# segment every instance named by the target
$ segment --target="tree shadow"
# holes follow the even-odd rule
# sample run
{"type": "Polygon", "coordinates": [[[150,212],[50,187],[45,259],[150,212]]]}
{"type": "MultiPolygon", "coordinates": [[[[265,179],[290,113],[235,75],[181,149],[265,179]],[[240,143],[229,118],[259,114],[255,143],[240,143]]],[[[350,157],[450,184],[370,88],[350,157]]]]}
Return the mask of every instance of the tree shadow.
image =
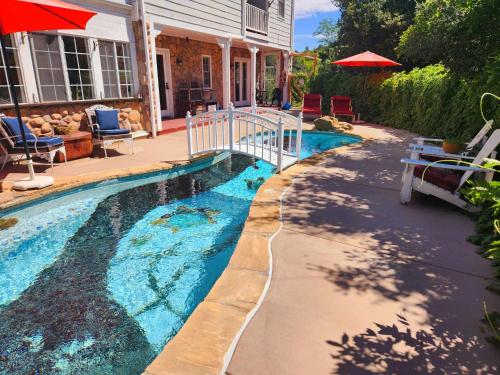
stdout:
{"type": "MultiPolygon", "coordinates": [[[[482,314],[482,301],[486,300],[491,310],[499,310],[500,300],[484,288],[493,277],[488,262],[475,254],[474,247],[466,242],[466,237],[473,232],[473,222],[455,208],[436,199],[415,194],[410,205],[404,206],[399,203],[400,178],[403,167],[399,160],[406,155],[406,145],[412,141],[412,135],[396,130],[387,130],[390,137],[339,153],[328,159],[320,166],[309,169],[306,174],[296,180],[292,191],[285,197],[284,212],[284,225],[286,230],[305,233],[348,245],[337,248],[334,242],[330,247],[332,252],[338,252],[338,261],[326,264],[309,260],[305,267],[320,274],[333,286],[336,293],[374,297],[374,304],[394,302],[420,311],[419,324],[405,328],[405,310],[394,327],[389,321],[394,318],[387,314],[389,322],[377,323],[377,330],[367,327],[366,332],[349,337],[353,332],[345,333],[341,341],[328,340],[338,351],[332,355],[337,368],[335,373],[351,374],[380,373],[395,373],[402,374],[419,372],[438,373],[491,373],[498,369],[499,357],[486,343],[479,327],[482,314]],[[400,346],[408,349],[400,351],[400,346]]],[[[367,324],[373,324],[368,315],[367,324]]]]}

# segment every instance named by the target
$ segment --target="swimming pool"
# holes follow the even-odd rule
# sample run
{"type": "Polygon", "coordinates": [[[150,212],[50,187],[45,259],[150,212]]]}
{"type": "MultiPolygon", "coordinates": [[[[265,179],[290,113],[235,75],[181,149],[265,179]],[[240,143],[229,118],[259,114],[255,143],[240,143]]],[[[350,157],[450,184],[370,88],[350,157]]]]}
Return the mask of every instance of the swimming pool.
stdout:
{"type": "MultiPolygon", "coordinates": [[[[176,171],[105,182],[37,202],[8,213],[7,217],[16,217],[19,221],[16,225],[0,233],[0,374],[140,374],[180,328],[200,301],[204,298],[226,266],[238,240],[256,189],[274,173],[271,165],[245,156],[223,154],[213,159],[176,171]]],[[[324,138],[310,137],[304,133],[304,148],[313,151],[329,145],[324,138]]]]}

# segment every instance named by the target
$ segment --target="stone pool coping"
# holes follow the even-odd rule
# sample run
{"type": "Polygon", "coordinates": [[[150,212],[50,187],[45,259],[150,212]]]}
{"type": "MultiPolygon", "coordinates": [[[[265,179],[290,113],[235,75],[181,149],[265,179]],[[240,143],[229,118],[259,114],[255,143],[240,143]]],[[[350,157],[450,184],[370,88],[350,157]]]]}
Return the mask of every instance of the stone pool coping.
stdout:
{"type": "Polygon", "coordinates": [[[224,374],[241,335],[248,324],[257,311],[265,296],[271,281],[272,271],[272,254],[271,243],[282,227],[281,212],[284,195],[295,179],[311,167],[316,165],[337,154],[345,152],[353,148],[360,148],[372,138],[368,135],[351,132],[346,134],[360,136],[360,142],[328,150],[322,153],[314,155],[288,168],[280,175],[274,175],[260,187],[253,201],[240,238],[228,265],[205,298],[196,308],[180,330],[150,365],[142,375],[209,375],[224,374]]]}

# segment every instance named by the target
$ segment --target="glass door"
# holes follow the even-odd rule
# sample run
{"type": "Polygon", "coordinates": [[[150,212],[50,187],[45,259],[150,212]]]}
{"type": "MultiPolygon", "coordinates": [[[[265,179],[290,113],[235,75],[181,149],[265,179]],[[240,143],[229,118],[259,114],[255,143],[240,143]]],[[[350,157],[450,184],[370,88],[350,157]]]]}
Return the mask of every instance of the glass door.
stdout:
{"type": "Polygon", "coordinates": [[[250,100],[249,67],[249,63],[248,59],[235,59],[234,66],[234,106],[246,106],[250,105],[250,100]]]}

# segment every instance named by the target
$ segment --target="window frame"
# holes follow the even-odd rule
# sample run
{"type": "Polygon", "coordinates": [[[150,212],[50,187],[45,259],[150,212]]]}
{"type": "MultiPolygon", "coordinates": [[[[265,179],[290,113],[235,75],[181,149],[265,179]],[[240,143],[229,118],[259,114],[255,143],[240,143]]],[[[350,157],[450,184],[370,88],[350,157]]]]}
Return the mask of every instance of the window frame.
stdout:
{"type": "Polygon", "coordinates": [[[202,85],[204,89],[211,89],[213,88],[213,84],[212,65],[212,56],[210,55],[204,55],[200,56],[202,57],[202,85]],[[204,60],[206,58],[208,58],[209,62],[209,71],[210,85],[208,86],[205,85],[205,79],[204,60]]]}
{"type": "MultiPolygon", "coordinates": [[[[37,92],[40,98],[39,103],[74,102],[80,102],[93,101],[103,99],[130,99],[135,98],[135,81],[132,48],[132,42],[96,38],[69,34],[42,32],[30,33],[30,49],[32,56],[35,75],[37,92]],[[58,42],[59,54],[61,61],[65,91],[65,99],[61,100],[44,100],[42,92],[41,81],[39,75],[38,66],[32,34],[49,35],[56,37],[58,42]],[[87,56],[89,65],[89,69],[83,69],[83,71],[89,70],[91,75],[91,86],[93,98],[74,99],[72,95],[68,69],[66,58],[66,53],[72,54],[76,54],[78,61],[78,55],[83,53],[66,51],[64,47],[63,37],[79,38],[84,40],[87,50],[87,56]],[[107,97],[105,92],[103,68],[98,69],[101,63],[101,52],[99,46],[99,42],[112,43],[114,55],[113,57],[114,70],[111,74],[115,74],[118,94],[116,97],[107,97]],[[128,55],[123,54],[118,57],[117,50],[117,44],[122,44],[122,49],[127,51],[128,55]],[[118,60],[119,57],[124,60],[124,70],[119,69],[118,60]],[[123,84],[120,79],[120,73],[125,73],[127,78],[123,84]],[[121,91],[124,86],[126,91],[130,90],[130,96],[124,96],[121,91]],[[97,54],[96,58],[99,59],[99,64],[94,63],[93,53],[97,54]],[[99,83],[102,82],[102,88],[99,83]]],[[[86,86],[81,83],[81,76],[80,78],[80,87],[86,86]]],[[[78,68],[80,77],[82,70],[78,68]]]]}
{"type": "Polygon", "coordinates": [[[277,11],[278,17],[280,20],[284,20],[286,15],[286,0],[278,0],[277,5],[277,11]],[[281,15],[281,11],[282,9],[283,13],[281,15]]]}
{"type": "MultiPolygon", "coordinates": [[[[19,79],[19,85],[14,85],[15,87],[19,87],[20,93],[20,97],[18,94],[18,104],[24,104],[29,102],[27,93],[25,80],[24,73],[22,68],[21,61],[19,53],[19,47],[17,41],[17,39],[14,34],[10,34],[5,37],[10,38],[11,43],[11,47],[6,47],[7,50],[9,48],[13,50],[14,59],[17,65],[14,66],[14,69],[19,73],[18,81],[19,79]]],[[[0,51],[0,56],[3,62],[3,65],[0,69],[3,69],[5,76],[6,86],[8,93],[10,102],[6,103],[0,103],[1,106],[10,105],[14,105],[12,95],[10,89],[10,83],[7,74],[7,62],[4,55],[2,51],[0,51]]]]}

